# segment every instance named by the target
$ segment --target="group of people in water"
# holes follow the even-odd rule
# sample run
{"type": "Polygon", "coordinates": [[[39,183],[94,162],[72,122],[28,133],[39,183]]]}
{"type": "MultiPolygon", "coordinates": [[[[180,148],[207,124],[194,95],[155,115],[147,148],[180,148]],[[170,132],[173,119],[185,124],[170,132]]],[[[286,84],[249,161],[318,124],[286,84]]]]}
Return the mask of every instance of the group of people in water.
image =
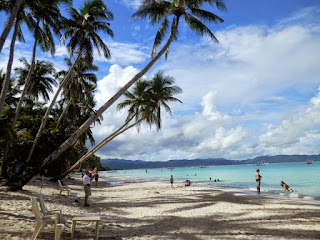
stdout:
{"type": "MultiPolygon", "coordinates": [[[[259,194],[260,192],[260,188],[262,176],[260,175],[260,171],[258,168],[255,173],[255,177],[257,185],[257,190],[259,194]]],[[[280,186],[282,186],[284,190],[289,192],[293,192],[293,189],[290,188],[289,185],[288,186],[285,182],[281,181],[280,182],[280,186]]]]}
{"type": "MultiPolygon", "coordinates": [[[[262,176],[260,175],[260,171],[258,168],[255,173],[255,181],[256,179],[257,189],[258,193],[260,193],[260,188],[262,176]]],[[[293,192],[293,189],[289,187],[290,186],[285,183],[286,182],[280,181],[280,186],[282,186],[284,190],[289,192],[293,192]]],[[[171,187],[173,187],[174,179],[172,174],[170,178],[171,187]]],[[[186,180],[186,182],[185,186],[189,186],[191,185],[191,181],[190,180],[186,180]]],[[[221,180],[217,179],[214,179],[214,182],[218,182],[221,180]]],[[[212,180],[210,176],[209,181],[211,181],[212,180]]]]}

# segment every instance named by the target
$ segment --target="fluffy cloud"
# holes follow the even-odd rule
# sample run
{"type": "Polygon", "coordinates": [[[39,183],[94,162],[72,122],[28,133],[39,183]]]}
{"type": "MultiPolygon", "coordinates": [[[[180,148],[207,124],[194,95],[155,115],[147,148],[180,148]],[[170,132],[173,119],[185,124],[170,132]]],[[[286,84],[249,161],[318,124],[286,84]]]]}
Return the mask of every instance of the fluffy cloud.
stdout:
{"type": "Polygon", "coordinates": [[[149,54],[145,52],[146,49],[147,48],[138,44],[120,43],[121,42],[108,41],[106,44],[110,50],[111,54],[111,59],[109,60],[103,57],[103,55],[100,56],[96,50],[94,56],[95,61],[104,62],[117,63],[115,64],[126,65],[143,63],[148,57],[149,59],[149,54]]]}
{"type": "Polygon", "coordinates": [[[137,9],[138,9],[138,8],[141,4],[142,0],[120,0],[123,4],[130,8],[137,9]]]}
{"type": "Polygon", "coordinates": [[[263,146],[272,147],[284,147],[289,146],[295,144],[299,142],[304,142],[308,139],[307,136],[311,136],[315,133],[320,133],[317,129],[319,129],[320,125],[320,92],[318,95],[310,100],[310,104],[308,108],[303,111],[294,113],[288,118],[282,121],[282,123],[278,126],[270,125],[268,131],[264,134],[260,136],[260,142],[263,146]]]}

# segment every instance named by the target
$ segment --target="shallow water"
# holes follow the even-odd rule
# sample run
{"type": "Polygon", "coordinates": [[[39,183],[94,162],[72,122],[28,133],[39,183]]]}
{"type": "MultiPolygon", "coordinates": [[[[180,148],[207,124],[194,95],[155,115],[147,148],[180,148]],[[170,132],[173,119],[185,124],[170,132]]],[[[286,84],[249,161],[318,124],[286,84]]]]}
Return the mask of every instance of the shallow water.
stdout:
{"type": "Polygon", "coordinates": [[[101,173],[101,177],[114,184],[117,184],[117,180],[114,180],[114,177],[122,179],[123,182],[148,180],[146,181],[169,181],[170,176],[173,175],[176,184],[183,184],[188,178],[193,183],[226,188],[225,187],[246,189],[252,191],[256,191],[256,184],[254,175],[257,168],[259,168],[262,177],[261,188],[261,192],[277,194],[283,195],[284,194],[294,198],[298,197],[308,199],[320,199],[320,162],[315,162],[308,164],[302,163],[276,163],[265,166],[246,165],[226,166],[219,166],[203,168],[196,167],[190,168],[182,168],[166,169],[168,168],[155,169],[121,170],[101,173]],[[285,193],[280,185],[280,181],[287,183],[294,191],[293,193],[285,193]],[[215,179],[219,179],[219,182],[214,182],[215,179]],[[209,179],[211,176],[211,182],[209,179]]]}

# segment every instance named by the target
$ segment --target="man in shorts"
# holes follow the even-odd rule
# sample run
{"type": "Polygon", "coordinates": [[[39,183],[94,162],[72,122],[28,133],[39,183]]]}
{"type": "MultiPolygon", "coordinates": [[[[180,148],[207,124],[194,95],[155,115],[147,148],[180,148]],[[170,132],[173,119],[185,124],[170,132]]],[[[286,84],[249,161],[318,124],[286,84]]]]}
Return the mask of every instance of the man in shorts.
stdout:
{"type": "Polygon", "coordinates": [[[84,206],[89,208],[90,204],[88,204],[88,199],[90,195],[91,197],[91,181],[95,178],[95,174],[92,175],[90,179],[90,173],[91,175],[90,171],[87,170],[85,175],[83,177],[83,182],[85,194],[85,199],[84,206]]]}

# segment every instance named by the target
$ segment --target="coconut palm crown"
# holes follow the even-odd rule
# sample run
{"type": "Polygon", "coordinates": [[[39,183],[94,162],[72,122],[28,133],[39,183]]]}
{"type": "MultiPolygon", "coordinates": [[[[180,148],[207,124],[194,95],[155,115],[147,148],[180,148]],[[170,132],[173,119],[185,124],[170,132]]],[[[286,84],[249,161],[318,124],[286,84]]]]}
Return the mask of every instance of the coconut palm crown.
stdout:
{"type": "MultiPolygon", "coordinates": [[[[222,11],[226,11],[226,6],[223,0],[173,0],[169,1],[163,0],[144,0],[138,11],[130,18],[140,19],[145,18],[149,18],[149,22],[153,25],[161,23],[155,38],[151,55],[153,59],[157,53],[157,48],[162,42],[170,28],[170,35],[173,35],[173,40],[177,39],[178,32],[177,27],[181,18],[183,18],[186,23],[192,31],[201,36],[207,35],[216,42],[218,42],[215,36],[207,26],[202,21],[218,23],[217,22],[222,23],[224,21],[220,17],[213,13],[200,8],[204,4],[208,4],[211,6],[215,6],[222,11]]],[[[169,47],[166,51],[166,57],[168,56],[169,47]]]]}
{"type": "Polygon", "coordinates": [[[113,14],[108,10],[106,5],[104,4],[102,0],[89,0],[84,3],[84,5],[79,12],[73,8],[69,8],[70,19],[63,19],[62,24],[66,30],[59,41],[64,42],[66,38],[70,38],[67,48],[70,54],[70,56],[74,56],[74,53],[80,54],[87,59],[87,63],[92,63],[93,57],[93,44],[100,55],[102,50],[105,58],[110,59],[110,51],[106,45],[100,37],[97,32],[102,31],[113,37],[113,31],[109,28],[110,24],[108,21],[113,20],[113,14]]]}

